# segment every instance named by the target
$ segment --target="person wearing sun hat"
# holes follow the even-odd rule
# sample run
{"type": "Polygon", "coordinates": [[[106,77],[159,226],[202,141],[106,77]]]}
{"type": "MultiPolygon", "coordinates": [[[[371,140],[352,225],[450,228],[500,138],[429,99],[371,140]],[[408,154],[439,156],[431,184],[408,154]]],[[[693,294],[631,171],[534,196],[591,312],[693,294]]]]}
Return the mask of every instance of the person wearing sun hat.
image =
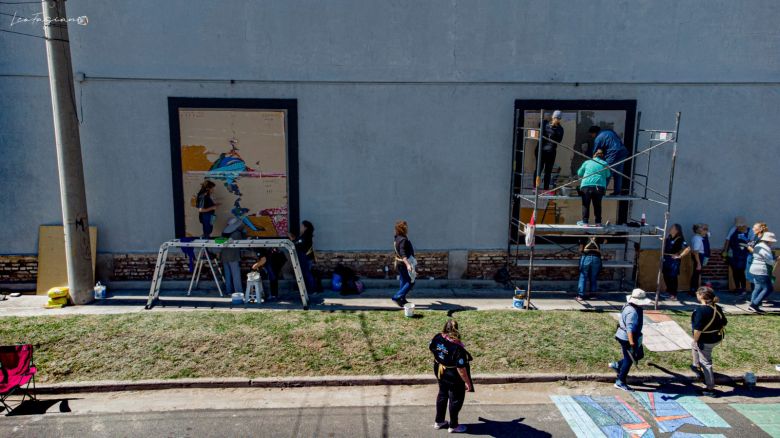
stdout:
{"type": "Polygon", "coordinates": [[[763,300],[771,294],[773,288],[772,279],[772,268],[775,262],[771,248],[777,241],[774,233],[765,230],[759,237],[759,242],[752,247],[748,247],[753,256],[749,271],[754,280],[754,289],[751,298],[751,303],[748,309],[755,313],[762,313],[760,306],[763,300]]]}
{"type": "Polygon", "coordinates": [[[627,391],[633,391],[626,383],[627,376],[632,364],[639,361],[644,355],[642,344],[643,310],[641,306],[649,305],[652,301],[647,296],[644,290],[635,288],[630,295],[626,296],[627,303],[622,309],[620,314],[618,326],[615,337],[621,346],[623,357],[620,361],[612,362],[608,366],[618,373],[617,379],[614,385],[616,388],[627,391]]]}

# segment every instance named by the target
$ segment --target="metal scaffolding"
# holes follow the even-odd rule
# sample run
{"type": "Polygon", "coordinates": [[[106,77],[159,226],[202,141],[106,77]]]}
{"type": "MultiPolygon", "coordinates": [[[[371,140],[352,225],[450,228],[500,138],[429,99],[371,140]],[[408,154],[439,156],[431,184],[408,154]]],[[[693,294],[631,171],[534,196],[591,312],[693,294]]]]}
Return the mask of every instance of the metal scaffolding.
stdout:
{"type": "MultiPolygon", "coordinates": [[[[663,226],[654,226],[641,223],[611,224],[607,223],[598,227],[593,226],[543,223],[551,201],[579,200],[581,196],[568,194],[556,195],[561,189],[578,186],[583,177],[576,178],[540,193],[541,179],[541,144],[542,138],[587,159],[592,159],[572,146],[565,145],[543,136],[545,110],[541,108],[539,127],[526,128],[522,126],[520,110],[515,110],[515,129],[513,143],[510,212],[510,235],[507,251],[507,271],[510,265],[528,267],[525,309],[532,309],[531,296],[535,267],[555,267],[578,266],[578,260],[544,259],[537,260],[535,240],[540,239],[562,248],[552,256],[567,252],[580,254],[570,245],[563,244],[555,238],[572,237],[582,238],[597,235],[611,235],[624,239],[623,261],[606,261],[603,267],[633,270],[633,282],[637,282],[638,268],[638,257],[643,237],[658,237],[661,242],[660,258],[656,283],[655,308],[658,306],[663,260],[663,250],[669,226],[681,112],[676,113],[674,130],[641,129],[641,112],[637,112],[635,142],[635,152],[624,159],[608,166],[613,174],[620,175],[628,184],[628,195],[604,196],[603,200],[611,200],[628,203],[628,217],[635,202],[643,201],[665,206],[663,226]],[[672,157],[666,194],[649,186],[653,150],[667,145],[672,145],[672,157]],[[524,166],[526,146],[530,142],[540,144],[536,159],[534,186],[526,188],[524,166]],[[636,157],[646,156],[647,166],[644,174],[635,173],[636,157]],[[527,236],[530,240],[528,260],[520,260],[520,250],[527,236]],[[521,221],[523,204],[532,206],[530,223],[521,221]],[[635,239],[635,260],[627,261],[629,239],[635,239]],[[631,162],[631,176],[615,170],[615,166],[631,162]],[[546,202],[542,219],[538,217],[541,200],[546,202]],[[644,148],[639,147],[640,135],[648,135],[644,148]],[[518,147],[522,147],[522,159],[518,160],[518,147]],[[518,137],[523,139],[522,145],[518,145],[518,137]],[[518,176],[521,184],[515,183],[518,176]]],[[[621,279],[621,288],[625,275],[624,270],[621,279]]]]}

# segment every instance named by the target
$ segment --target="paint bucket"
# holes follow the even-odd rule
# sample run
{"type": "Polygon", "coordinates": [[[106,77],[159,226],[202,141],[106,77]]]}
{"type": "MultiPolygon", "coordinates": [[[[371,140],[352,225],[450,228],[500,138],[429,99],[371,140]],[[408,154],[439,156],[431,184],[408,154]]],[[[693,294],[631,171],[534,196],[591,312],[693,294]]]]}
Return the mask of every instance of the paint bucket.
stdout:
{"type": "Polygon", "coordinates": [[[514,297],[512,297],[512,307],[516,309],[522,309],[525,305],[525,292],[521,293],[516,293],[514,297]]]}
{"type": "Polygon", "coordinates": [[[240,305],[244,304],[244,294],[240,292],[236,292],[231,295],[231,304],[234,305],[240,305]]]}
{"type": "Polygon", "coordinates": [[[409,317],[410,318],[414,316],[414,314],[415,304],[411,303],[406,303],[404,306],[404,313],[405,317],[409,317]]]}
{"type": "Polygon", "coordinates": [[[744,375],[744,383],[748,388],[752,388],[755,386],[756,382],[756,377],[754,373],[750,372],[746,372],[744,375]]]}
{"type": "Polygon", "coordinates": [[[102,300],[106,299],[107,296],[106,291],[106,286],[101,284],[99,281],[95,286],[93,290],[94,290],[94,299],[97,300],[102,300]]]}
{"type": "Polygon", "coordinates": [[[515,288],[512,304],[513,309],[524,309],[525,291],[518,288],[515,288]]]}

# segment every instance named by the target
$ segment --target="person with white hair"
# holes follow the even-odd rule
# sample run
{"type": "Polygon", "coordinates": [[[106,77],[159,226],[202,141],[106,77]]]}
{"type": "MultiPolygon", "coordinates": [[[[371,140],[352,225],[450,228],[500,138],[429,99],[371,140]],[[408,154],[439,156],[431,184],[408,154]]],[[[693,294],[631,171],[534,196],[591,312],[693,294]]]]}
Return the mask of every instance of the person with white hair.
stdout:
{"type": "Polygon", "coordinates": [[[609,363],[609,367],[617,372],[617,377],[614,387],[626,391],[632,391],[626,382],[632,364],[636,363],[644,357],[644,351],[642,345],[643,311],[642,306],[649,305],[652,301],[648,298],[644,290],[638,288],[633,290],[631,294],[626,296],[627,303],[623,307],[620,314],[617,330],[615,334],[615,338],[619,343],[621,347],[623,356],[621,360],[609,363]]]}
{"type": "MultiPolygon", "coordinates": [[[[754,281],[754,289],[751,298],[751,303],[749,306],[749,310],[755,313],[763,313],[760,306],[764,299],[770,295],[773,289],[772,276],[772,271],[775,261],[771,246],[777,242],[774,232],[765,231],[760,234],[759,242],[752,247],[748,247],[748,251],[753,255],[751,264],[749,269],[754,281]]],[[[756,229],[759,224],[756,224],[753,229],[756,229]]]]}

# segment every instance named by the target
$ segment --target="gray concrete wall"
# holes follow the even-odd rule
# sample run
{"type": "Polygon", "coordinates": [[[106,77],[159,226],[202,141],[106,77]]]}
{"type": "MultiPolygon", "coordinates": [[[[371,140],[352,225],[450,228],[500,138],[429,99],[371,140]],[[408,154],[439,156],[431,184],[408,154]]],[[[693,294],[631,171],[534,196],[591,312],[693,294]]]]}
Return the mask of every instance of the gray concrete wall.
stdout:
{"type": "MultiPolygon", "coordinates": [[[[89,15],[89,27],[70,26],[75,71],[86,73],[87,80],[77,85],[91,224],[98,225],[100,252],[151,251],[174,234],[167,106],[167,96],[210,97],[298,98],[301,216],[316,223],[318,249],[388,249],[395,218],[407,218],[416,247],[432,249],[499,248],[506,244],[513,102],[517,99],[637,99],[645,127],[672,127],[676,110],[684,112],[672,218],[689,229],[692,222],[709,221],[717,243],[736,213],[780,225],[780,215],[769,189],[778,179],[777,109],[780,105],[780,34],[776,24],[780,9],[775,2],[717,2],[705,10],[677,2],[547,2],[537,11],[515,2],[372,2],[353,0],[320,2],[105,2],[70,0],[69,15],[89,15]]],[[[42,40],[6,34],[0,40],[0,148],[3,152],[0,172],[8,188],[0,192],[0,212],[5,220],[0,232],[0,254],[36,253],[37,225],[61,222],[45,53],[42,40]]],[[[654,155],[655,186],[665,187],[667,151],[654,155]]],[[[659,209],[646,207],[650,222],[661,220],[659,209]]],[[[18,24],[12,30],[40,33],[33,25],[18,24]]],[[[20,15],[36,9],[19,4],[20,15]]]]}

